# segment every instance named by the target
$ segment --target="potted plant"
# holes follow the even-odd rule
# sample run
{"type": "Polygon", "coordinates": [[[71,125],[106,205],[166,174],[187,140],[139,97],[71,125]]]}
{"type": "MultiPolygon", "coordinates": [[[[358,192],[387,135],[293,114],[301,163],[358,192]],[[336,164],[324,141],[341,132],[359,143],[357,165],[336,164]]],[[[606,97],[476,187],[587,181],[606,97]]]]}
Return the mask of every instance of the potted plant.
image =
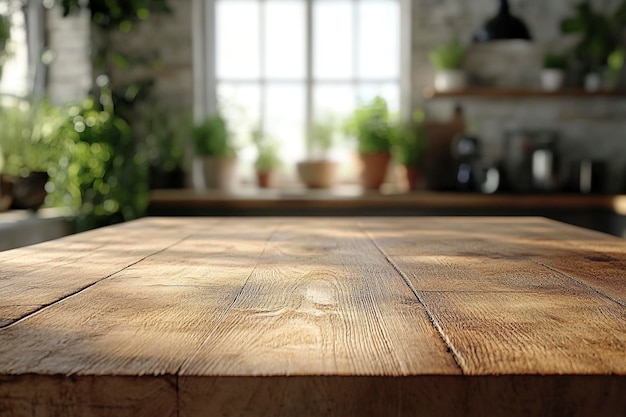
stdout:
{"type": "Polygon", "coordinates": [[[279,148],[277,143],[259,130],[255,130],[252,135],[253,142],[257,149],[257,156],[254,165],[257,177],[257,181],[260,188],[269,188],[272,183],[272,178],[275,170],[280,166],[281,162],[279,155],[279,148]]]}
{"type": "Polygon", "coordinates": [[[466,79],[466,75],[462,68],[466,53],[466,47],[461,44],[457,39],[437,46],[429,52],[429,59],[435,70],[434,86],[437,91],[447,91],[458,90],[466,87],[467,83],[466,79]]]}
{"type": "Polygon", "coordinates": [[[334,183],[338,166],[337,162],[333,161],[328,158],[328,153],[333,145],[336,128],[336,122],[334,118],[328,117],[327,119],[314,121],[307,136],[306,143],[308,159],[298,163],[297,168],[300,180],[309,188],[330,188],[334,183]]]}
{"type": "Polygon", "coordinates": [[[220,114],[209,115],[203,120],[195,125],[192,130],[192,135],[196,157],[193,163],[193,181],[196,188],[205,188],[229,191],[234,190],[236,179],[237,148],[232,144],[232,139],[225,120],[220,114]]]}
{"type": "Polygon", "coordinates": [[[391,124],[387,103],[383,98],[377,96],[372,101],[357,108],[346,124],[346,133],[357,138],[358,150],[362,165],[361,180],[362,185],[365,189],[376,190],[384,183],[390,158],[391,141],[393,132],[393,128],[391,124]]]}
{"type": "Polygon", "coordinates": [[[547,91],[555,91],[561,88],[563,84],[565,76],[565,70],[567,66],[567,59],[565,55],[549,52],[544,55],[543,62],[543,67],[540,75],[542,88],[547,91]]]}
{"type": "Polygon", "coordinates": [[[423,111],[419,110],[414,113],[411,121],[405,123],[399,124],[395,127],[395,132],[392,136],[393,145],[392,150],[392,154],[397,163],[405,168],[407,182],[410,190],[416,190],[420,181],[423,176],[423,158],[425,154],[427,143],[425,126],[424,124],[425,116],[423,111]]]}
{"type": "Polygon", "coordinates": [[[36,210],[43,205],[47,194],[46,185],[49,179],[49,172],[55,170],[65,153],[63,142],[59,134],[66,121],[65,117],[55,108],[46,103],[31,103],[24,101],[18,101],[13,105],[0,108],[0,124],[3,128],[0,132],[0,147],[3,153],[4,165],[2,169],[4,188],[12,188],[12,208],[36,210]]]}

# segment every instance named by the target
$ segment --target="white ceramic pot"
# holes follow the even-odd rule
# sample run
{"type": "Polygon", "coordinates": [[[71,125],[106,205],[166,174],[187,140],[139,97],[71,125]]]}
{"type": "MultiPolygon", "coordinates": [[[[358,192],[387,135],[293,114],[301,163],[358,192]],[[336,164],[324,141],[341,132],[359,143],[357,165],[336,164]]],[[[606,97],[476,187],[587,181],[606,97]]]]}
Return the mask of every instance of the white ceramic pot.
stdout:
{"type": "Polygon", "coordinates": [[[564,71],[559,69],[549,69],[547,68],[542,70],[540,75],[541,79],[541,83],[543,90],[548,91],[554,91],[558,90],[563,86],[565,75],[564,71]]]}
{"type": "Polygon", "coordinates": [[[599,90],[601,85],[601,78],[599,74],[595,72],[591,72],[593,73],[589,73],[585,76],[584,83],[585,90],[588,92],[595,92],[599,90]]]}
{"type": "Polygon", "coordinates": [[[237,174],[236,169],[238,160],[234,157],[196,157],[193,162],[193,180],[194,188],[199,189],[215,189],[223,191],[232,191],[236,188],[237,182],[237,174]]]}
{"type": "Polygon", "coordinates": [[[440,70],[436,71],[434,81],[434,86],[436,91],[441,91],[443,92],[448,91],[461,90],[467,86],[467,80],[466,75],[464,71],[459,69],[448,69],[446,70],[440,70]]]}

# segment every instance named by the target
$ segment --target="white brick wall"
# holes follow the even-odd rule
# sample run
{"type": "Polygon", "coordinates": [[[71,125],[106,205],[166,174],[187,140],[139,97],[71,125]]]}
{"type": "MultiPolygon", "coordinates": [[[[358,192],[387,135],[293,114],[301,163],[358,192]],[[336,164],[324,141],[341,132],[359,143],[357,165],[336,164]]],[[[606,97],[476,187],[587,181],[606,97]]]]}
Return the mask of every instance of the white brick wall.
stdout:
{"type": "Polygon", "coordinates": [[[85,13],[62,18],[60,8],[54,8],[47,11],[46,20],[48,42],[48,48],[54,53],[54,60],[50,66],[48,72],[47,93],[53,103],[60,104],[82,100],[88,93],[92,85],[92,70],[90,56],[90,26],[89,15],[85,13]]]}

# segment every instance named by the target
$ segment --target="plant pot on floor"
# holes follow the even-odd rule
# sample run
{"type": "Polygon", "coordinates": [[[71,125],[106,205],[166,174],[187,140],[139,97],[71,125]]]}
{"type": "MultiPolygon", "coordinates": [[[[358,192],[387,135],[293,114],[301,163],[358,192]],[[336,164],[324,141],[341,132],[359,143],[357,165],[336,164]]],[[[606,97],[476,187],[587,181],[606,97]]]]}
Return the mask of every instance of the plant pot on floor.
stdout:
{"type": "Polygon", "coordinates": [[[338,167],[338,163],[333,161],[323,160],[319,160],[317,161],[302,161],[297,164],[297,168],[300,180],[309,188],[318,189],[331,188],[335,181],[336,174],[338,167]]]}
{"type": "Polygon", "coordinates": [[[47,193],[45,187],[49,179],[47,172],[32,172],[26,177],[17,177],[14,179],[12,208],[17,209],[37,210],[44,204],[47,193]]]}
{"type": "Polygon", "coordinates": [[[359,154],[362,165],[361,176],[361,183],[364,189],[369,190],[379,190],[386,178],[390,157],[390,153],[376,153],[364,154],[359,154]]]}

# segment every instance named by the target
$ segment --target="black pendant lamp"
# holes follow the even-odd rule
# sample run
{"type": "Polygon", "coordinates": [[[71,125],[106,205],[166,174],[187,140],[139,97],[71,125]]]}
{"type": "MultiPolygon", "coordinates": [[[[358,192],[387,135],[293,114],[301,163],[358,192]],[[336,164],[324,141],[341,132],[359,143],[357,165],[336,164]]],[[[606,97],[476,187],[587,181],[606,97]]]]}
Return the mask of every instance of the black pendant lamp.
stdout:
{"type": "Polygon", "coordinates": [[[531,35],[525,23],[520,19],[512,15],[509,7],[508,0],[500,0],[500,7],[497,15],[486,22],[474,35],[474,42],[485,42],[497,40],[514,39],[531,40],[531,35]]]}

